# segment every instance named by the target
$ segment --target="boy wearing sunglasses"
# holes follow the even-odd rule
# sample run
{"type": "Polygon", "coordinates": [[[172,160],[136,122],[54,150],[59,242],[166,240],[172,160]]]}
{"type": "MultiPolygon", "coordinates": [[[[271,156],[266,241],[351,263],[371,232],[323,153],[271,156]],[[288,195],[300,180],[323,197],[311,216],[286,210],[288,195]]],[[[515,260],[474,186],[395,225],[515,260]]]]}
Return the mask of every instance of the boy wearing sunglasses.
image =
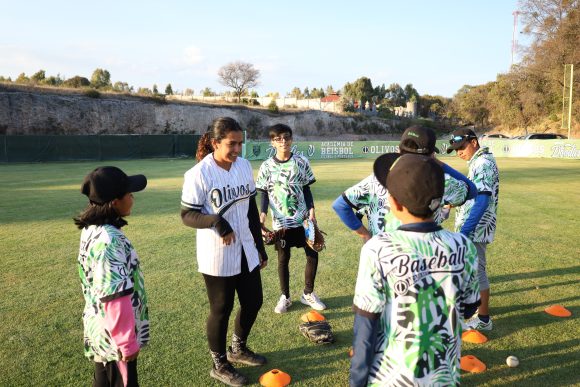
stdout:
{"type": "Polygon", "coordinates": [[[456,230],[469,237],[476,245],[479,261],[478,273],[481,296],[481,304],[478,311],[478,316],[467,322],[468,328],[482,330],[491,330],[493,326],[489,313],[490,286],[486,271],[486,253],[487,245],[493,241],[496,228],[499,187],[499,171],[494,157],[487,147],[481,147],[475,133],[470,129],[463,128],[454,130],[447,153],[456,152],[458,157],[468,162],[469,169],[468,178],[474,182],[478,191],[476,198],[468,201],[463,205],[457,208],[455,224],[456,230]]]}

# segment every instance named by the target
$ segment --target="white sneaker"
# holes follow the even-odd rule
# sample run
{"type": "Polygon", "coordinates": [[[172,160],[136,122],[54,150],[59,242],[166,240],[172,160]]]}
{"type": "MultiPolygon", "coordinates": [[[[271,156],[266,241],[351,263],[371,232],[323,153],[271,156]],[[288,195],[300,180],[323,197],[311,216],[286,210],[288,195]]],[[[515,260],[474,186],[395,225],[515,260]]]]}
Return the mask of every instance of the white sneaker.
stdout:
{"type": "Polygon", "coordinates": [[[473,318],[466,322],[466,326],[467,325],[469,329],[473,329],[481,331],[482,330],[488,331],[492,330],[493,326],[493,324],[491,319],[491,317],[487,323],[486,323],[479,319],[479,317],[478,316],[473,318]]]}
{"type": "Polygon", "coordinates": [[[279,300],[274,310],[276,314],[277,313],[285,313],[292,303],[290,299],[291,298],[286,298],[285,294],[281,295],[279,300]]]}
{"type": "Polygon", "coordinates": [[[322,310],[326,309],[326,305],[322,302],[316,294],[316,293],[313,292],[309,294],[303,294],[301,297],[301,303],[307,305],[316,310],[322,310]]]}

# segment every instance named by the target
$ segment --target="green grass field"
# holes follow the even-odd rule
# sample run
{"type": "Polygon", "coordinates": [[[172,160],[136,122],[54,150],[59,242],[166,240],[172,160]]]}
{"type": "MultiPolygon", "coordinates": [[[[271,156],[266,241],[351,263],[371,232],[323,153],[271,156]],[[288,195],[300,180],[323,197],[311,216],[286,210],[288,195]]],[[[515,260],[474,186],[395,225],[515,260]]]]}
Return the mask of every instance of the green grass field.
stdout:
{"type": "MultiPolygon", "coordinates": [[[[79,233],[71,220],[87,203],[79,190],[83,176],[97,165],[114,164],[131,173],[145,173],[150,184],[144,192],[136,194],[135,206],[125,231],[140,255],[149,299],[151,323],[151,343],[139,356],[140,383],[144,386],[197,386],[218,385],[209,376],[210,361],[205,338],[205,323],[208,307],[203,281],[195,263],[195,231],[182,225],[178,214],[183,173],[193,164],[192,160],[138,160],[134,161],[0,165],[0,386],[78,386],[91,384],[93,365],[83,357],[81,317],[83,302],[76,265],[79,233]]],[[[580,310],[580,247],[578,236],[580,229],[580,162],[576,160],[524,159],[499,159],[501,173],[499,223],[495,241],[488,250],[488,262],[492,291],[491,305],[494,327],[487,343],[480,345],[464,344],[462,353],[475,355],[487,364],[488,370],[481,374],[463,374],[463,385],[488,385],[555,386],[580,385],[580,328],[577,321],[580,310]],[[553,317],[542,311],[551,304],[564,304],[574,315],[565,319],[553,317]],[[517,355],[521,364],[517,369],[505,366],[507,355],[517,355]]],[[[332,201],[345,189],[370,173],[372,160],[355,161],[316,161],[312,163],[317,180],[313,190],[320,227],[328,233],[327,248],[321,255],[316,290],[329,307],[325,314],[333,327],[338,342],[327,346],[310,345],[298,332],[299,317],[309,309],[296,301],[287,314],[277,315],[272,311],[279,295],[274,249],[269,249],[270,265],[262,272],[265,300],[249,342],[250,347],[268,356],[269,365],[257,368],[240,367],[256,384],[260,374],[277,367],[292,376],[293,385],[312,386],[348,386],[348,349],[353,335],[351,305],[361,243],[340,221],[331,208],[332,201]]],[[[293,299],[297,301],[303,286],[304,254],[294,249],[291,265],[291,290],[293,299]]],[[[450,164],[466,173],[466,164],[455,158],[448,158],[450,164]]]]}

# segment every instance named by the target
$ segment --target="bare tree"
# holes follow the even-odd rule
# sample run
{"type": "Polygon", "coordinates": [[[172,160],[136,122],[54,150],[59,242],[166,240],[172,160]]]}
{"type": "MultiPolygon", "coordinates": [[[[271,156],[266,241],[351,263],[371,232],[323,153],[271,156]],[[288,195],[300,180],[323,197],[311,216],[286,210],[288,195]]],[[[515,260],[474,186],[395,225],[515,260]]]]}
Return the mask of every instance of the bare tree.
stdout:
{"type": "Polygon", "coordinates": [[[232,62],[220,68],[218,72],[220,83],[234,89],[234,93],[237,97],[239,103],[242,96],[250,88],[257,86],[260,74],[259,70],[254,68],[253,64],[239,61],[232,62]]]}

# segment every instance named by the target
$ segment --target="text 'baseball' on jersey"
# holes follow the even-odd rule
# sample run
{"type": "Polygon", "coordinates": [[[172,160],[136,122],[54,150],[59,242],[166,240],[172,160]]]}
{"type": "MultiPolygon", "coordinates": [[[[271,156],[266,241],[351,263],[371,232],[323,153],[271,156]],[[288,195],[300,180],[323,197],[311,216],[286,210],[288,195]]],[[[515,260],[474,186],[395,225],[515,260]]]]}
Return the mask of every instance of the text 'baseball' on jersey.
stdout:
{"type": "Polygon", "coordinates": [[[442,251],[435,255],[430,257],[421,257],[417,259],[411,259],[408,254],[401,254],[396,256],[391,260],[391,264],[397,269],[393,271],[393,275],[400,277],[404,277],[415,273],[428,271],[431,273],[439,273],[443,272],[456,273],[463,271],[465,263],[465,255],[467,248],[464,246],[460,246],[457,251],[457,253],[452,253],[448,256],[442,251]]]}

